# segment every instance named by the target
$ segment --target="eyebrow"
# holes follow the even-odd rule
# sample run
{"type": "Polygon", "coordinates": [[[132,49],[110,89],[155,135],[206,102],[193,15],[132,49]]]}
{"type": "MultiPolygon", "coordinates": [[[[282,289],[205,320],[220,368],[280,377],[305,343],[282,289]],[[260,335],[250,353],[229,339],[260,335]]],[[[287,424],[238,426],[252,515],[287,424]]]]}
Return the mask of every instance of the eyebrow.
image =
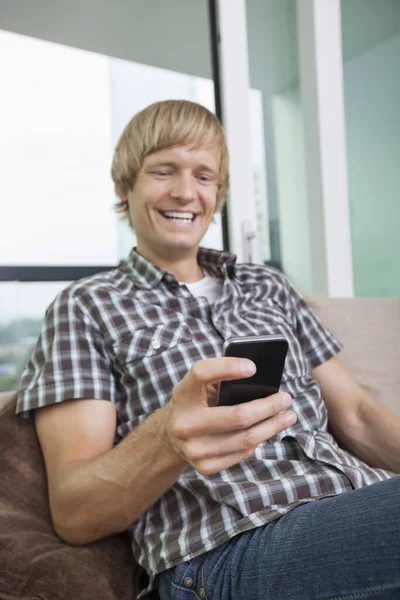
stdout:
{"type": "MultiPolygon", "coordinates": [[[[178,166],[176,162],[170,161],[156,161],[158,162],[148,164],[146,168],[166,167],[170,167],[175,168],[178,166]]],[[[195,168],[201,171],[205,171],[210,173],[217,177],[217,172],[209,166],[203,163],[197,166],[199,167],[195,168]]]]}

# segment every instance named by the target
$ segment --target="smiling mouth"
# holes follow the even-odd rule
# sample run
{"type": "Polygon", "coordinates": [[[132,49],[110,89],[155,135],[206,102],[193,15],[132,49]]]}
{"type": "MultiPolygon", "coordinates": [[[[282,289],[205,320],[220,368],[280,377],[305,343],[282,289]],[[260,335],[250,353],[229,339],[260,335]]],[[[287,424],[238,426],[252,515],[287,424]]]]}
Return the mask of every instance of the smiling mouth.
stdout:
{"type": "Polygon", "coordinates": [[[192,223],[195,219],[197,215],[195,213],[187,212],[165,211],[160,211],[160,214],[170,221],[177,223],[184,224],[188,224],[192,223]]]}

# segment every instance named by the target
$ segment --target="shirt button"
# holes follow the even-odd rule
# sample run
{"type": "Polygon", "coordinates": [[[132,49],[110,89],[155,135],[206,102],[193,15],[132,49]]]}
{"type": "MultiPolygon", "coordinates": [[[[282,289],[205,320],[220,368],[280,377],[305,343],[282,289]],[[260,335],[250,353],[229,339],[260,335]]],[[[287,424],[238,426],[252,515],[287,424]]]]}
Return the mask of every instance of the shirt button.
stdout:
{"type": "Polygon", "coordinates": [[[200,598],[204,598],[205,596],[205,590],[202,588],[199,589],[199,594],[200,598]]]}
{"type": "Polygon", "coordinates": [[[161,346],[161,344],[159,340],[153,340],[152,343],[153,348],[155,349],[159,349],[161,346]]]}
{"type": "Polygon", "coordinates": [[[188,577],[187,576],[184,580],[184,585],[187,587],[191,587],[193,583],[193,582],[192,578],[188,577]]]}

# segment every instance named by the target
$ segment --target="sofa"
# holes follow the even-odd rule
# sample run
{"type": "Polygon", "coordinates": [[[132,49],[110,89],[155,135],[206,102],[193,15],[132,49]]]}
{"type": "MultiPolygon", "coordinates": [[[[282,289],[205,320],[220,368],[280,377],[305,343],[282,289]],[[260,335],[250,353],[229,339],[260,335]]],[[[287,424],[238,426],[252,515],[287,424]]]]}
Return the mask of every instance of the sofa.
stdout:
{"type": "MultiPolygon", "coordinates": [[[[14,415],[16,393],[0,394],[0,600],[133,600],[146,582],[146,575],[133,561],[127,534],[115,535],[82,547],[68,545],[58,538],[53,528],[49,509],[44,464],[32,420],[24,420],[14,415]]],[[[322,320],[345,346],[339,357],[346,367],[374,397],[400,416],[400,299],[334,299],[313,295],[305,298],[322,320]]]]}

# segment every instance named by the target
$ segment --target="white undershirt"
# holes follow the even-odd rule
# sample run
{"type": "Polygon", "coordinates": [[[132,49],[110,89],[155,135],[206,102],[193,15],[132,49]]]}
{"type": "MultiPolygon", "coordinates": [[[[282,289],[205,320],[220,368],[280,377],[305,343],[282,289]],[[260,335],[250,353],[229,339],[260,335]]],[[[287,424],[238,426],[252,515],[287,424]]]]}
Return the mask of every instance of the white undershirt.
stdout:
{"type": "Polygon", "coordinates": [[[215,277],[209,275],[205,275],[202,279],[193,283],[184,283],[180,282],[181,284],[186,286],[192,294],[196,297],[205,297],[208,301],[210,305],[212,304],[220,297],[223,285],[223,283],[215,277]]]}

